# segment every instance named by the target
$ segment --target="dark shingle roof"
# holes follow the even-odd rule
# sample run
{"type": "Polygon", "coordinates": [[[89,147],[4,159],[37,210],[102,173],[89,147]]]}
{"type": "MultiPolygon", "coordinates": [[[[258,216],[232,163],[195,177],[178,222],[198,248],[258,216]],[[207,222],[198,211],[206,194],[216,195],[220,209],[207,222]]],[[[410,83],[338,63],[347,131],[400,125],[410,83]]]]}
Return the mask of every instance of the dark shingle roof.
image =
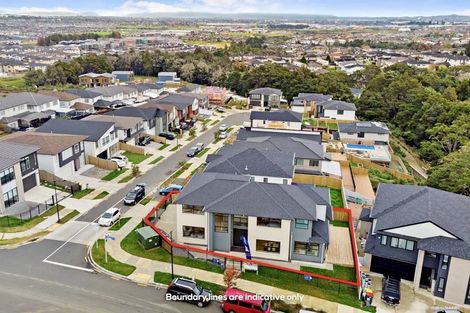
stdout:
{"type": "Polygon", "coordinates": [[[3,98],[0,98],[0,108],[1,110],[10,108],[25,104],[33,106],[41,105],[47,103],[58,100],[58,98],[47,95],[40,94],[28,92],[23,92],[19,93],[13,93],[3,98]]]}
{"type": "Polygon", "coordinates": [[[323,109],[340,110],[345,110],[356,111],[356,107],[354,103],[351,103],[343,101],[336,100],[332,100],[330,101],[326,101],[321,103],[321,105],[325,108],[323,109]]]}
{"type": "Polygon", "coordinates": [[[279,132],[267,131],[257,131],[259,130],[254,131],[245,129],[240,129],[237,136],[237,140],[244,141],[248,140],[250,138],[266,137],[275,138],[284,138],[289,137],[302,139],[309,140],[319,143],[321,143],[321,137],[320,133],[301,131],[296,132],[294,131],[279,132]]]}
{"type": "Polygon", "coordinates": [[[294,97],[294,100],[302,100],[319,102],[328,101],[332,99],[332,97],[331,95],[327,95],[315,93],[299,93],[297,97],[294,97]]]}
{"type": "Polygon", "coordinates": [[[101,94],[89,90],[81,89],[71,89],[64,92],[72,94],[79,96],[81,98],[87,99],[96,98],[101,96],[101,94]]]}
{"type": "Polygon", "coordinates": [[[95,142],[99,140],[114,124],[115,123],[109,122],[96,121],[74,120],[51,119],[36,130],[37,132],[48,133],[64,134],[75,135],[82,135],[87,136],[86,141],[90,141],[95,142]]]}
{"type": "Polygon", "coordinates": [[[361,122],[343,123],[338,123],[338,127],[340,132],[345,133],[357,133],[362,132],[367,133],[384,134],[388,134],[389,130],[385,123],[375,122],[359,121],[361,122]]]}
{"type": "Polygon", "coordinates": [[[154,119],[156,118],[158,109],[156,108],[149,108],[129,107],[124,107],[117,110],[105,113],[105,115],[120,116],[135,117],[139,117],[145,120],[149,120],[154,119]]]}
{"type": "Polygon", "coordinates": [[[302,113],[296,112],[289,110],[280,110],[278,111],[269,112],[265,111],[252,111],[250,115],[250,120],[265,120],[275,121],[298,122],[302,122],[302,113]]]}
{"type": "Polygon", "coordinates": [[[278,89],[267,87],[263,88],[258,88],[250,91],[249,94],[257,94],[268,95],[275,94],[280,96],[282,95],[282,91],[279,89],[278,89]]]}
{"type": "Polygon", "coordinates": [[[359,220],[364,221],[370,222],[373,220],[370,217],[370,215],[371,209],[367,208],[362,208],[362,209],[360,213],[359,220]]]}
{"type": "Polygon", "coordinates": [[[187,107],[193,104],[195,98],[193,97],[189,97],[184,95],[176,94],[170,94],[168,95],[154,100],[154,102],[164,104],[168,104],[176,106],[179,110],[183,110],[187,109],[187,107]]]}
{"type": "Polygon", "coordinates": [[[29,145],[23,144],[4,141],[0,141],[0,171],[15,164],[19,162],[21,158],[22,158],[39,150],[40,147],[33,145],[29,145]]]}

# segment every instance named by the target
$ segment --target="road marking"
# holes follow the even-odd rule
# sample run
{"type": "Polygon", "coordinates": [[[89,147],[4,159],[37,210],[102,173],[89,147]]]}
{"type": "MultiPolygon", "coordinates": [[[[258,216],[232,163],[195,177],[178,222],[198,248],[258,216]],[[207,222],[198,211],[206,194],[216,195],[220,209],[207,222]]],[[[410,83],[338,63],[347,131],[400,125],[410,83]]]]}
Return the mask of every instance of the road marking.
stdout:
{"type": "Polygon", "coordinates": [[[84,271],[89,272],[94,272],[94,270],[87,268],[76,266],[71,265],[48,260],[43,260],[43,262],[51,264],[68,268],[84,271]]]}

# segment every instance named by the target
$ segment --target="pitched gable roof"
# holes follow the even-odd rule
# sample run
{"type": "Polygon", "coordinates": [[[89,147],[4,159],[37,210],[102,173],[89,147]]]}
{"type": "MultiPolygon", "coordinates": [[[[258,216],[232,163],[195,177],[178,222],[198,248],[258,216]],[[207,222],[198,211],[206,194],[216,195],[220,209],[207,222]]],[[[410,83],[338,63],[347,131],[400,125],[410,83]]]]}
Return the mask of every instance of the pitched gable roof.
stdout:
{"type": "Polygon", "coordinates": [[[273,111],[271,112],[265,111],[252,111],[250,115],[250,120],[265,120],[274,121],[297,122],[302,122],[302,113],[296,112],[289,110],[281,110],[277,111],[273,111]]]}
{"type": "Polygon", "coordinates": [[[386,124],[380,122],[376,122],[360,121],[361,122],[343,123],[338,123],[338,127],[340,132],[345,133],[358,133],[362,132],[367,133],[384,134],[388,134],[390,132],[386,124]]]}
{"type": "Polygon", "coordinates": [[[325,108],[323,109],[339,110],[343,110],[356,111],[356,107],[354,103],[351,103],[343,101],[335,100],[330,100],[332,101],[327,101],[321,102],[321,105],[325,108]]]}
{"type": "Polygon", "coordinates": [[[20,93],[12,93],[3,98],[0,98],[0,109],[6,109],[14,107],[25,104],[27,105],[36,106],[55,101],[59,99],[56,97],[36,93],[26,92],[22,92],[20,93]]]}
{"type": "Polygon", "coordinates": [[[74,135],[81,135],[86,136],[86,141],[96,142],[111,128],[113,127],[114,123],[112,122],[95,121],[81,120],[73,120],[55,119],[51,119],[36,130],[36,132],[45,133],[65,134],[74,135]]]}
{"type": "Polygon", "coordinates": [[[12,142],[30,145],[35,145],[41,148],[37,151],[38,154],[49,155],[55,155],[81,142],[87,138],[87,136],[54,134],[34,132],[16,132],[6,137],[4,140],[12,142]]]}
{"type": "Polygon", "coordinates": [[[264,88],[260,88],[254,89],[250,91],[249,92],[250,95],[253,94],[271,95],[273,94],[281,96],[282,95],[282,91],[279,89],[278,89],[267,87],[264,88]]]}

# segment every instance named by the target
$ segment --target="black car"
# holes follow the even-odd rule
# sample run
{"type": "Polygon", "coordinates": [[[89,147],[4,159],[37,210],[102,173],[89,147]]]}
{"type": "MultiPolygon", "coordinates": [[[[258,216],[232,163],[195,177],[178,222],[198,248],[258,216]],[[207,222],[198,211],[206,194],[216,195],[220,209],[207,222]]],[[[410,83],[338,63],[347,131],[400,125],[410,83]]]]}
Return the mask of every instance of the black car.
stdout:
{"type": "Polygon", "coordinates": [[[386,277],[384,277],[382,281],[382,293],[381,300],[385,303],[391,305],[399,305],[400,301],[400,279],[395,278],[390,276],[386,277]]]}
{"type": "Polygon", "coordinates": [[[173,140],[175,139],[175,135],[173,133],[167,132],[163,132],[159,134],[159,136],[165,138],[169,140],[173,140]]]}
{"type": "Polygon", "coordinates": [[[143,136],[138,139],[137,145],[141,146],[145,146],[151,142],[153,140],[148,136],[143,136]]]}
{"type": "Polygon", "coordinates": [[[124,204],[127,205],[135,205],[145,197],[145,184],[137,184],[135,188],[127,193],[127,194],[124,199],[124,204]]]}
{"type": "Polygon", "coordinates": [[[210,290],[202,288],[201,286],[197,285],[195,281],[183,278],[176,278],[168,285],[167,292],[167,299],[182,301],[195,304],[199,307],[204,307],[210,304],[212,293],[210,290]]]}

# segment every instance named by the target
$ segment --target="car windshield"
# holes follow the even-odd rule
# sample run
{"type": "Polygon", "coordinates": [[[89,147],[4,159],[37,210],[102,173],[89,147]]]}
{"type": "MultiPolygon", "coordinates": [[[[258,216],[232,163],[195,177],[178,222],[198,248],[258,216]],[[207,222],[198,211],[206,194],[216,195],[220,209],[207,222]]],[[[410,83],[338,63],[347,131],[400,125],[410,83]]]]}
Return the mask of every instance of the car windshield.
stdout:
{"type": "Polygon", "coordinates": [[[126,197],[128,198],[132,198],[135,197],[136,193],[135,191],[132,191],[128,193],[126,197]]]}
{"type": "Polygon", "coordinates": [[[202,293],[203,289],[199,286],[196,285],[193,290],[193,291],[196,295],[200,295],[202,293]]]}
{"type": "Polygon", "coordinates": [[[105,218],[111,218],[112,216],[112,214],[110,213],[104,213],[102,217],[105,218]]]}

